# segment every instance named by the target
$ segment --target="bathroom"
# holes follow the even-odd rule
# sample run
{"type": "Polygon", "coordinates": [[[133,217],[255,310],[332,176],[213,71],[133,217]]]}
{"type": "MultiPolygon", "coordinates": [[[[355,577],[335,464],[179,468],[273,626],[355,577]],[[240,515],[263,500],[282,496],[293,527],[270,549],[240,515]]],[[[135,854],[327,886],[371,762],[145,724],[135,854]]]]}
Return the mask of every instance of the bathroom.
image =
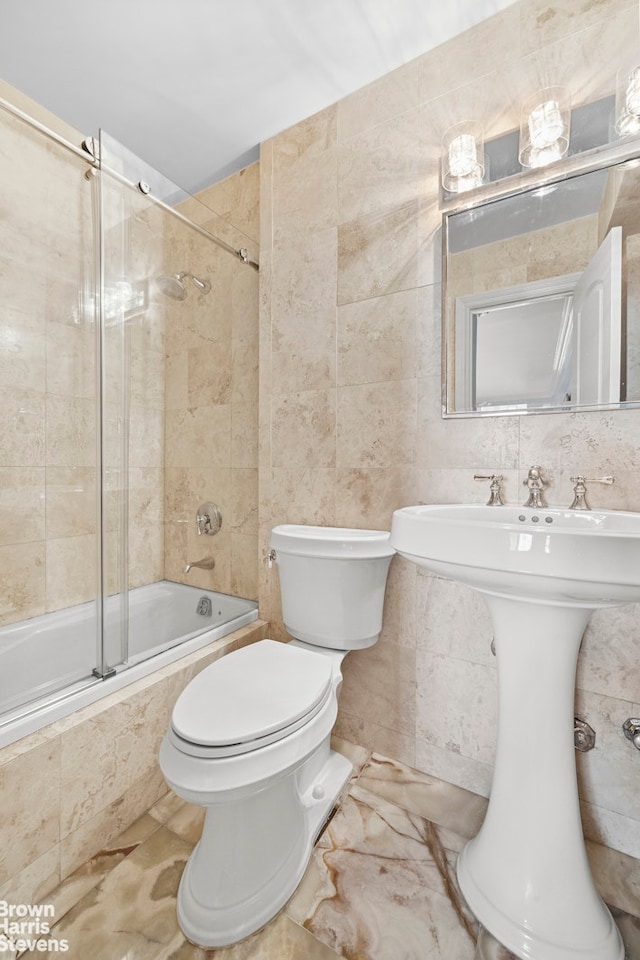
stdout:
{"type": "MultiPolygon", "coordinates": [[[[260,274],[221,254],[163,269],[209,275],[229,262],[228,295],[246,303],[225,347],[236,376],[202,407],[219,406],[218,474],[197,478],[209,468],[197,432],[187,451],[195,460],[175,464],[175,485],[160,504],[142,489],[138,503],[148,531],[164,523],[164,572],[168,579],[182,580],[182,565],[208,553],[193,524],[200,491],[223,508],[223,529],[211,541],[215,571],[192,571],[190,584],[258,600],[260,622],[282,639],[276,571],[265,562],[271,528],[285,522],[387,529],[394,509],[417,502],[483,502],[485,491],[473,473],[502,473],[506,500],[518,504],[529,464],[541,462],[552,479],[549,502],[569,505],[573,474],[615,475],[616,485],[592,490],[593,506],[640,511],[638,411],[448,420],[441,417],[439,140],[451,119],[483,113],[488,138],[518,128],[522,99],[548,82],[563,83],[584,103],[613,92],[616,64],[638,44],[638,4],[523,1],[261,144],[260,160],[198,197],[222,237],[260,261],[260,274]]],[[[351,653],[344,665],[337,735],[355,745],[486,798],[491,784],[495,722],[495,664],[490,648],[492,628],[482,600],[463,588],[396,559],[391,565],[382,638],[372,650],[351,653]]],[[[3,806],[0,849],[7,851],[0,875],[0,899],[41,900],[161,799],[164,789],[155,761],[169,705],[180,690],[179,667],[167,666],[162,677],[162,704],[144,677],[128,705],[114,693],[108,710],[88,705],[83,726],[61,718],[53,736],[39,731],[1,753],[3,806]],[[143,710],[147,719],[131,743],[128,730],[143,710]]],[[[639,755],[620,732],[624,719],[640,715],[638,672],[630,641],[638,624],[637,606],[595,615],[585,635],[578,670],[576,712],[596,730],[598,749],[578,757],[583,821],[586,837],[624,855],[624,881],[631,903],[638,901],[640,848],[639,755]]],[[[87,526],[78,530],[59,580],[76,585],[94,546],[87,526]]],[[[157,489],[157,462],[140,459],[138,476],[157,489]]],[[[178,353],[175,390],[185,389],[188,357],[178,353]]],[[[173,410],[193,408],[193,399],[177,398],[173,410]]],[[[175,415],[176,434],[184,436],[184,420],[175,415]]]]}

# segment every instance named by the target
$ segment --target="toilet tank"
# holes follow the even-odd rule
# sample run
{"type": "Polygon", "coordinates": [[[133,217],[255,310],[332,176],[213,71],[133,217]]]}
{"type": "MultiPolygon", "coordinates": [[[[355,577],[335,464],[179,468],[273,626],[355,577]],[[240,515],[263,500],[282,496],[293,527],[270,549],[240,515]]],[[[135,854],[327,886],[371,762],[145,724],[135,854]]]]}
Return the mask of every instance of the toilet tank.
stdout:
{"type": "Polygon", "coordinates": [[[283,619],[286,630],[292,637],[315,646],[343,650],[364,648],[376,643],[381,629],[385,589],[388,570],[395,551],[389,544],[389,532],[383,531],[287,524],[273,527],[270,545],[278,565],[283,619]]]}

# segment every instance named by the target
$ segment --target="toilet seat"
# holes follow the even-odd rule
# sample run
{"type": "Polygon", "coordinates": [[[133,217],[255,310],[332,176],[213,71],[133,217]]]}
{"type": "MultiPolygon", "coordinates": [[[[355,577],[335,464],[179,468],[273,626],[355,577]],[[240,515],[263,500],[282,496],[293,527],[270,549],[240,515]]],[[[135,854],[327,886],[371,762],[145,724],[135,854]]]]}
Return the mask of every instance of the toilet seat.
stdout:
{"type": "Polygon", "coordinates": [[[176,702],[168,735],[170,742],[181,752],[191,756],[207,758],[230,757],[250,752],[283,739],[309,722],[323,707],[331,695],[333,671],[332,660],[314,652],[270,640],[262,640],[224,656],[207,667],[190,682],[176,702]]]}

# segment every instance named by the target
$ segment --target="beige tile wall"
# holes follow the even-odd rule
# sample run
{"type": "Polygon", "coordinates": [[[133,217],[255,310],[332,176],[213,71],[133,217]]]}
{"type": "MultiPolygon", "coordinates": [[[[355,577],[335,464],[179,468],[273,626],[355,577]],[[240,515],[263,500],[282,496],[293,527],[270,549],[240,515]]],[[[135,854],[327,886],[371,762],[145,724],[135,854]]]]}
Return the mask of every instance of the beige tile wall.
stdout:
{"type": "MultiPolygon", "coordinates": [[[[482,501],[485,492],[472,480],[474,471],[504,473],[507,500],[518,503],[529,464],[543,463],[552,479],[551,502],[568,503],[573,472],[617,475],[616,487],[592,492],[594,505],[640,510],[640,413],[635,411],[472,420],[440,419],[440,258],[439,157],[441,137],[448,125],[471,116],[484,119],[487,138],[517,128],[522,98],[545,85],[565,83],[579,103],[613,92],[617,62],[636,48],[638,6],[625,0],[522,0],[486,22],[268,141],[261,150],[260,547],[263,559],[271,526],[282,521],[389,528],[392,510],[410,502],[482,501]]],[[[485,795],[490,787],[494,746],[496,680],[488,614],[481,597],[396,559],[391,568],[382,638],[374,649],[348,655],[337,729],[342,735],[485,795]]],[[[577,712],[595,727],[598,747],[578,760],[587,834],[634,856],[640,856],[639,754],[624,739],[620,724],[640,709],[635,643],[640,624],[638,606],[595,614],[585,635],[578,673],[577,712]]],[[[260,562],[261,615],[280,633],[277,569],[260,562]]]]}
{"type": "MultiPolygon", "coordinates": [[[[258,492],[257,430],[258,364],[258,273],[216,245],[200,240],[197,232],[174,226],[174,239],[165,263],[169,274],[185,269],[210,282],[213,290],[205,296],[190,285],[187,300],[170,304],[167,309],[165,383],[165,577],[257,600],[258,492]],[[199,504],[209,501],[219,505],[223,520],[221,531],[214,537],[198,536],[194,520],[199,504]],[[194,569],[184,575],[183,565],[211,554],[216,562],[213,571],[194,569]]],[[[235,249],[246,248],[251,257],[258,260],[258,167],[257,163],[205,190],[181,207],[182,212],[235,249]]]]}
{"type": "Polygon", "coordinates": [[[3,194],[3,215],[0,222],[0,401],[3,413],[0,434],[0,624],[17,621],[96,597],[96,396],[95,325],[91,309],[84,309],[82,290],[94,277],[90,183],[82,176],[88,168],[84,161],[3,112],[1,150],[5,181],[12,187],[3,194]]]}

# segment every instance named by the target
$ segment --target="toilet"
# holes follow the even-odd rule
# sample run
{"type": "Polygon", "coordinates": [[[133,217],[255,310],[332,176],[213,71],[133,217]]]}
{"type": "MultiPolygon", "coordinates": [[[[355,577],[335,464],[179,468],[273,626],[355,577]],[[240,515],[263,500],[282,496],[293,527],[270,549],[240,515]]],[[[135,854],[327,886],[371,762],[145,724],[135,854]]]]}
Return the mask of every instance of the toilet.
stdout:
{"type": "Polygon", "coordinates": [[[271,556],[278,565],[284,625],[293,639],[288,643],[262,640],[230,653],[208,666],[189,683],[176,702],[160,752],[160,766],[168,784],[182,799],[207,809],[202,835],[185,867],[178,892],[177,909],[179,925],[188,939],[205,947],[222,947],[248,936],[273,918],[295,891],[309,862],[314,842],[346,786],[353,769],[345,757],[330,749],[330,735],[336,719],[342,660],[349,650],[367,648],[377,641],[381,627],[387,572],[395,551],[389,545],[389,532],[282,524],[271,531],[271,556]]]}

